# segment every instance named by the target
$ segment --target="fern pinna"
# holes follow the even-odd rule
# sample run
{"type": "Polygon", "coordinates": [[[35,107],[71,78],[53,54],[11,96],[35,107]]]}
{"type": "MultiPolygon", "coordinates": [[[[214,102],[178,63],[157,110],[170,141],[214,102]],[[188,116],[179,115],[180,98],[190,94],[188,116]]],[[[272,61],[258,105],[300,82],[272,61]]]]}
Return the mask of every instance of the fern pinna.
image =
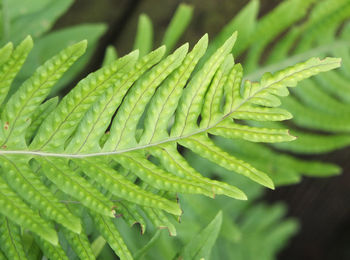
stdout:
{"type": "Polygon", "coordinates": [[[340,66],[340,60],[335,58],[318,59],[314,58],[287,68],[274,74],[266,73],[259,83],[247,81],[242,84],[243,71],[240,64],[235,64],[231,53],[236,37],[235,32],[206,62],[197,72],[193,72],[200,58],[205,54],[208,42],[207,35],[203,36],[188,54],[188,44],[183,45],[170,55],[164,58],[165,47],[160,47],[139,59],[137,50],[110,63],[79,82],[59,103],[56,98],[45,100],[51,89],[64,73],[83,53],[86,47],[86,41],[80,42],[65,49],[42,65],[12,96],[7,96],[11,83],[33,45],[29,36],[14,49],[10,42],[0,50],[1,100],[5,102],[1,105],[0,195],[1,231],[1,252],[10,259],[26,259],[28,247],[24,240],[39,246],[46,256],[52,259],[67,259],[66,253],[60,242],[65,239],[80,259],[94,259],[83,219],[90,218],[102,236],[121,259],[133,259],[114,223],[114,218],[121,213],[127,222],[131,224],[138,222],[145,228],[144,216],[157,226],[168,227],[171,234],[176,232],[168,219],[168,214],[180,216],[182,211],[176,197],[177,193],[202,194],[211,197],[220,194],[242,200],[248,199],[242,190],[230,184],[206,178],[192,168],[177,149],[182,146],[229,170],[245,176],[266,187],[273,188],[273,184],[268,175],[225,152],[212,142],[210,135],[216,135],[228,138],[240,138],[256,142],[281,142],[295,139],[284,129],[270,129],[242,125],[239,120],[278,121],[289,119],[291,115],[288,111],[278,108],[280,101],[278,97],[288,95],[287,87],[294,87],[300,80],[340,66]]]}

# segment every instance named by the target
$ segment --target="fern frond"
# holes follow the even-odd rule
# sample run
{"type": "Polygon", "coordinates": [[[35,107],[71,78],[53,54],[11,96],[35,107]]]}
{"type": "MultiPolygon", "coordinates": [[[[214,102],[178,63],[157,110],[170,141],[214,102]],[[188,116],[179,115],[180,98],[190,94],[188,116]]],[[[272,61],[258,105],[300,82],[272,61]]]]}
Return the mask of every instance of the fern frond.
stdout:
{"type": "Polygon", "coordinates": [[[144,219],[141,215],[137,209],[136,205],[128,202],[126,201],[119,201],[118,206],[118,212],[120,212],[123,218],[129,225],[129,226],[133,226],[135,224],[139,224],[141,229],[141,234],[144,234],[146,230],[146,223],[144,219]]]}
{"type": "Polygon", "coordinates": [[[162,42],[166,47],[168,52],[172,51],[175,45],[178,41],[189,24],[192,17],[193,9],[190,5],[184,4],[180,4],[176,10],[167,28],[163,38],[162,42]]]}
{"type": "Polygon", "coordinates": [[[205,189],[207,189],[208,194],[213,193],[210,195],[214,198],[216,194],[220,195],[221,194],[228,196],[232,198],[243,199],[247,199],[242,191],[235,187],[226,183],[209,179],[202,176],[201,174],[191,167],[181,154],[179,154],[175,146],[168,145],[164,145],[159,148],[150,149],[150,153],[157,157],[161,162],[164,169],[182,178],[190,180],[205,189]]]}
{"type": "Polygon", "coordinates": [[[54,229],[49,226],[44,219],[43,219],[24,202],[7,184],[0,176],[0,185],[1,189],[0,196],[0,212],[3,216],[7,217],[17,224],[23,228],[30,230],[38,234],[45,239],[49,241],[53,244],[57,246],[58,240],[57,234],[54,229]]]}
{"type": "Polygon", "coordinates": [[[115,150],[118,148],[124,148],[136,143],[136,139],[135,133],[139,119],[140,119],[145,109],[155,90],[166,77],[179,66],[187,53],[188,45],[185,45],[181,47],[171,55],[166,58],[154,67],[151,71],[144,75],[141,81],[137,82],[127,95],[116,116],[112,123],[110,136],[104,146],[104,150],[115,150]],[[118,127],[122,124],[122,128],[118,127]]]}
{"type": "Polygon", "coordinates": [[[37,107],[36,111],[34,111],[31,117],[31,122],[26,131],[26,137],[25,135],[26,144],[29,144],[32,140],[36,133],[38,129],[44,120],[56,107],[58,103],[58,97],[56,97],[48,100],[43,103],[37,107]]]}
{"type": "Polygon", "coordinates": [[[66,255],[64,250],[63,249],[59,244],[57,245],[53,245],[45,240],[39,237],[35,237],[35,239],[40,248],[46,257],[53,259],[58,259],[67,260],[69,259],[66,255]]]}
{"type": "Polygon", "coordinates": [[[0,247],[6,254],[8,259],[27,259],[26,256],[25,252],[22,245],[20,232],[20,228],[19,226],[15,224],[7,218],[2,216],[0,216],[0,247]]]}
{"type": "Polygon", "coordinates": [[[129,201],[140,205],[149,206],[162,209],[170,213],[176,214],[179,210],[178,206],[175,202],[171,202],[163,198],[152,193],[146,191],[142,189],[138,186],[121,175],[115,170],[111,169],[103,160],[98,160],[96,157],[96,160],[86,160],[84,159],[74,160],[81,168],[85,174],[100,184],[106,189],[117,197],[125,199],[129,201]]]}
{"type": "Polygon", "coordinates": [[[3,47],[0,49],[0,66],[4,64],[10,57],[12,53],[13,49],[13,45],[10,41],[10,43],[8,43],[3,47]]]}
{"type": "Polygon", "coordinates": [[[235,119],[272,121],[290,118],[290,112],[279,108],[280,102],[279,97],[288,95],[287,87],[294,87],[299,81],[324,71],[332,70],[340,65],[339,59],[327,58],[323,60],[313,59],[292,66],[273,74],[264,74],[260,82],[243,81],[243,71],[240,65],[235,65],[231,52],[237,36],[234,32],[223,45],[217,49],[204,65],[196,71],[197,64],[206,51],[208,40],[205,34],[189,53],[187,43],[164,58],[165,47],[161,47],[139,58],[138,50],[111,62],[82,80],[56,106],[56,99],[45,101],[54,84],[68,68],[85,51],[86,43],[82,42],[68,47],[48,61],[12,95],[4,105],[2,113],[3,131],[0,161],[2,172],[0,178],[0,215],[33,232],[38,244],[46,256],[56,259],[66,259],[65,250],[59,243],[56,229],[64,234],[68,242],[79,257],[88,259],[92,249],[80,222],[89,214],[101,235],[121,259],[133,258],[112,219],[121,212],[129,224],[139,222],[144,230],[146,221],[139,208],[155,226],[168,228],[171,235],[176,235],[176,229],[166,213],[179,216],[183,213],[175,195],[179,193],[200,194],[210,197],[220,194],[242,200],[248,199],[245,193],[232,184],[212,180],[203,176],[191,167],[177,148],[185,147],[217,165],[244,176],[267,187],[273,188],[274,184],[268,175],[225,151],[216,144],[209,134],[226,137],[268,142],[288,141],[293,139],[286,130],[244,125],[235,119]],[[64,204],[65,199],[75,201],[77,205],[70,207],[64,204]]]}
{"type": "Polygon", "coordinates": [[[86,233],[82,232],[79,234],[74,233],[64,228],[62,230],[65,237],[76,254],[80,259],[94,260],[95,259],[94,254],[92,249],[88,238],[85,234],[86,233]]]}
{"type": "Polygon", "coordinates": [[[111,84],[115,84],[134,64],[137,57],[137,52],[134,52],[120,59],[96,72],[91,74],[80,82],[78,84],[60,103],[53,113],[45,119],[38,131],[38,132],[30,146],[34,149],[49,149],[49,147],[64,149],[64,145],[66,140],[74,130],[76,126],[76,122],[80,120],[88,109],[111,84]]]}
{"type": "Polygon", "coordinates": [[[183,89],[196,65],[205,52],[208,42],[208,36],[204,35],[198,42],[193,48],[193,49],[185,58],[183,62],[163,83],[158,89],[152,99],[147,110],[144,123],[148,127],[144,129],[140,139],[140,144],[147,144],[153,141],[161,139],[168,136],[167,131],[169,121],[173,115],[183,92],[183,89]]]}
{"type": "Polygon", "coordinates": [[[113,250],[120,258],[121,259],[129,260],[133,259],[131,254],[120,234],[116,227],[111,218],[108,218],[96,213],[92,212],[90,212],[90,214],[97,228],[113,250]]]}
{"type": "Polygon", "coordinates": [[[209,258],[211,249],[214,245],[219,233],[222,226],[222,212],[220,211],[215,217],[208,225],[205,229],[204,229],[198,234],[187,244],[183,250],[182,257],[185,259],[202,259],[209,258]]]}
{"type": "Polygon", "coordinates": [[[1,78],[0,88],[1,104],[5,99],[9,90],[12,82],[25,61],[29,53],[33,46],[33,42],[31,37],[28,37],[20,43],[12,52],[12,47],[5,47],[7,46],[11,46],[11,43],[2,48],[8,51],[8,56],[9,56],[6,60],[2,65],[0,69],[0,80],[1,78]]]}
{"type": "MultiPolygon", "coordinates": [[[[336,71],[330,71],[305,81],[301,83],[300,88],[292,89],[292,96],[282,98],[281,108],[267,109],[259,104],[278,107],[281,102],[267,92],[264,98],[254,97],[255,106],[243,105],[241,110],[233,113],[234,119],[245,120],[244,130],[259,128],[259,133],[264,134],[261,128],[272,129],[279,129],[276,133],[285,128],[285,124],[266,121],[278,121],[293,118],[293,128],[290,132],[291,136],[284,132],[286,140],[295,136],[299,137],[295,141],[274,143],[270,144],[275,148],[302,154],[323,153],[343,148],[349,145],[349,119],[348,115],[349,91],[348,85],[349,73],[349,25],[347,21],[350,16],[349,1],[340,0],[336,1],[325,0],[319,1],[306,1],[290,0],[282,3],[269,13],[258,19],[257,15],[259,1],[251,1],[219,34],[208,48],[208,53],[212,53],[229,38],[232,32],[237,30],[241,36],[233,53],[239,55],[245,51],[242,61],[243,66],[248,73],[244,79],[256,80],[264,73],[277,71],[283,66],[288,66],[314,56],[338,55],[344,60],[344,67],[336,71]],[[263,121],[258,123],[252,121],[263,121]]],[[[308,162],[285,155],[281,156],[267,149],[262,150],[261,144],[243,144],[242,149],[234,149],[234,156],[248,161],[257,167],[269,169],[274,172],[270,165],[277,156],[285,159],[293,170],[287,170],[288,174],[278,175],[284,171],[277,170],[275,174],[270,175],[275,182],[283,184],[293,183],[299,180],[302,174],[309,176],[329,176],[340,173],[339,167],[325,163],[323,167],[321,162],[308,162]],[[260,162],[260,155],[256,154],[255,149],[266,154],[260,162]],[[267,162],[265,167],[263,161],[267,162]]],[[[244,93],[259,86],[255,83],[246,82],[242,88],[236,88],[236,93],[231,90],[234,84],[225,87],[226,92],[239,97],[240,91],[244,93]]],[[[246,137],[239,137],[252,141],[267,138],[264,142],[268,142],[268,137],[264,135],[250,135],[246,133],[246,137]]],[[[229,113],[233,104],[229,95],[225,94],[226,101],[224,105],[224,113],[229,113]]],[[[236,71],[236,78],[242,77],[239,67],[231,69],[236,71]]],[[[236,141],[225,140],[232,146],[237,147],[236,141]]],[[[225,134],[230,139],[239,133],[225,134]]],[[[210,55],[206,55],[201,64],[207,61],[210,55]]],[[[312,71],[313,64],[311,59],[309,65],[312,71]]],[[[208,130],[211,134],[217,130],[208,130]]],[[[234,71],[230,76],[234,79],[234,71]]],[[[286,90],[281,96],[287,95],[286,90]]]]}
{"type": "Polygon", "coordinates": [[[152,50],[153,44],[153,30],[152,23],[150,19],[147,15],[143,14],[139,16],[139,19],[138,26],[134,45],[133,49],[138,50],[139,50],[140,54],[140,58],[147,54],[152,50]]]}
{"type": "Polygon", "coordinates": [[[173,224],[163,212],[152,208],[144,207],[142,208],[145,213],[154,226],[160,229],[167,229],[169,233],[170,236],[176,236],[176,229],[174,225],[173,224]]]}
{"type": "Polygon", "coordinates": [[[81,232],[80,220],[70,213],[65,206],[60,203],[59,201],[41,181],[39,177],[31,170],[28,164],[27,158],[16,158],[9,156],[2,156],[0,158],[3,171],[3,175],[13,190],[15,190],[21,197],[47,217],[60,223],[77,234],[81,232]]]}
{"type": "Polygon", "coordinates": [[[75,171],[70,168],[65,159],[52,157],[50,158],[39,157],[37,160],[41,164],[42,168],[41,172],[61,190],[75,198],[79,201],[84,205],[92,210],[97,212],[106,216],[113,217],[115,212],[113,208],[113,203],[108,200],[101,192],[89,183],[86,179],[81,176],[75,171]]]}
{"type": "Polygon", "coordinates": [[[17,148],[22,148],[26,146],[24,136],[19,133],[25,132],[25,131],[29,124],[31,119],[31,115],[46,97],[49,93],[51,88],[55,83],[72,64],[84,53],[87,43],[86,41],[70,46],[38,68],[36,72],[33,76],[23,83],[19,90],[9,99],[4,108],[4,110],[1,116],[2,121],[6,124],[4,140],[2,142],[1,146],[6,146],[10,145],[17,148]],[[23,138],[18,138],[20,136],[23,138]]]}

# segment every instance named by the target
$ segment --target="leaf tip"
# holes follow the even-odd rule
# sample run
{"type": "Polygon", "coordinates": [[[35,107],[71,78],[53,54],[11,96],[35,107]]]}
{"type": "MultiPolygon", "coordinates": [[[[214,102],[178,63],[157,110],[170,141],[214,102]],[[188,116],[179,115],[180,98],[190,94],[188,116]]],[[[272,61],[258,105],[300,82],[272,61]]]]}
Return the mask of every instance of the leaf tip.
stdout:
{"type": "Polygon", "coordinates": [[[33,47],[34,43],[32,38],[29,34],[22,42],[21,44],[28,46],[26,47],[31,49],[33,47]]]}
{"type": "Polygon", "coordinates": [[[275,190],[275,186],[273,182],[269,177],[266,183],[266,187],[270,188],[271,190],[275,190]]]}
{"type": "Polygon", "coordinates": [[[50,232],[52,230],[49,230],[49,232],[48,231],[46,237],[44,237],[48,242],[55,246],[58,246],[59,245],[59,241],[57,233],[54,231],[50,232]]]}
{"type": "Polygon", "coordinates": [[[134,50],[128,54],[137,60],[139,57],[140,52],[139,49],[135,49],[137,50],[134,50]]]}
{"type": "Polygon", "coordinates": [[[81,54],[82,56],[83,52],[84,54],[87,48],[88,41],[86,40],[87,39],[83,40],[73,45],[72,47],[79,52],[80,56],[81,54]]]}
{"type": "Polygon", "coordinates": [[[208,45],[209,39],[208,33],[205,33],[200,39],[198,42],[199,43],[206,45],[208,45]]]}
{"type": "Polygon", "coordinates": [[[166,51],[166,47],[167,46],[163,45],[156,50],[157,51],[159,52],[162,53],[162,55],[164,55],[166,51]]]}
{"type": "Polygon", "coordinates": [[[179,6],[179,8],[184,9],[188,9],[186,10],[192,11],[193,9],[193,5],[191,5],[187,3],[181,3],[179,6]]]}
{"type": "Polygon", "coordinates": [[[245,193],[242,192],[242,194],[240,198],[238,199],[243,200],[245,201],[249,199],[248,198],[245,193]]]}
{"type": "Polygon", "coordinates": [[[6,48],[6,51],[11,52],[13,49],[13,43],[12,42],[8,42],[4,47],[5,50],[6,48]]]}

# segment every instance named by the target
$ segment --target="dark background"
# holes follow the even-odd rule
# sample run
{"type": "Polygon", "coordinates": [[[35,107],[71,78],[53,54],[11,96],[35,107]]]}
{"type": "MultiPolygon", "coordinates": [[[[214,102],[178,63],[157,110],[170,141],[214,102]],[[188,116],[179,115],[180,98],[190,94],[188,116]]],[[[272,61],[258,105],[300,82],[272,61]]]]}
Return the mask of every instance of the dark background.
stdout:
{"type": "MultiPolygon", "coordinates": [[[[274,191],[268,191],[265,197],[269,202],[284,201],[289,207],[289,216],[298,218],[301,223],[301,230],[279,255],[278,259],[289,260],[301,259],[316,260],[350,259],[350,162],[350,149],[344,149],[328,155],[309,157],[325,161],[334,162],[343,167],[343,174],[337,177],[321,179],[304,178],[300,184],[292,186],[278,188],[274,191]]],[[[115,46],[121,55],[131,51],[139,14],[144,13],[149,15],[154,25],[155,44],[158,44],[173,13],[178,5],[184,1],[153,0],[76,0],[74,6],[56,23],[55,28],[59,28],[74,24],[102,22],[108,24],[109,28],[105,36],[101,39],[99,47],[85,72],[81,76],[96,69],[100,66],[104,53],[105,48],[109,45],[115,46]]],[[[185,2],[192,4],[195,8],[194,15],[190,26],[182,40],[193,43],[206,32],[211,38],[249,1],[237,0],[194,0],[185,2]]],[[[281,1],[273,0],[261,0],[260,16],[274,8],[281,1]]]]}

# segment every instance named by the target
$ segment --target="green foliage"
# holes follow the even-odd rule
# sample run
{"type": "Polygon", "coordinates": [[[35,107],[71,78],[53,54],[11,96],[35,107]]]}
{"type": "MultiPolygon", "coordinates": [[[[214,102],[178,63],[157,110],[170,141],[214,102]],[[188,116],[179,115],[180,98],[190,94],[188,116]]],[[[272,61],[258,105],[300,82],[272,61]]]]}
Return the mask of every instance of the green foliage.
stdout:
{"type": "Polygon", "coordinates": [[[216,240],[222,224],[222,212],[219,212],[215,217],[209,224],[209,225],[193,238],[185,247],[182,254],[183,259],[208,259],[210,255],[210,251],[214,244],[216,240]]]}
{"type": "MultiPolygon", "coordinates": [[[[253,18],[246,23],[241,22],[249,17],[256,17],[259,1],[251,1],[222,31],[215,39],[210,47],[214,49],[229,37],[230,32],[237,30],[242,33],[244,42],[238,42],[239,48],[235,48],[233,53],[240,56],[245,50],[245,57],[242,62],[248,73],[245,78],[255,80],[265,72],[278,70],[281,66],[290,65],[315,55],[320,56],[333,55],[340,56],[346,62],[349,58],[349,25],[346,21],[350,16],[350,8],[349,1],[340,0],[334,1],[325,0],[316,2],[312,8],[309,15],[305,12],[313,1],[288,0],[282,3],[272,11],[259,19],[253,18]],[[272,22],[280,17],[284,17],[278,22],[272,22]],[[298,12],[292,12],[295,8],[298,12]]],[[[311,79],[303,81],[300,88],[292,89],[292,95],[282,99],[282,107],[293,113],[291,135],[298,137],[295,141],[272,144],[274,148],[294,153],[309,154],[324,153],[343,148],[349,145],[348,124],[348,79],[349,75],[347,65],[340,70],[329,72],[311,79]]],[[[298,182],[302,175],[324,177],[337,174],[341,171],[337,166],[319,162],[305,161],[271,150],[258,144],[232,141],[227,140],[225,146],[239,158],[246,160],[253,165],[270,173],[273,180],[278,184],[286,184],[298,182]],[[267,162],[274,162],[278,157],[281,162],[270,166],[267,162]],[[280,167],[282,162],[289,167],[280,167]]],[[[253,127],[268,127],[284,129],[285,125],[277,122],[262,123],[246,122],[253,127]]]]}
{"type": "MultiPolygon", "coordinates": [[[[245,78],[256,80],[265,72],[279,70],[281,66],[290,65],[315,55],[332,55],[341,56],[344,64],[341,70],[329,72],[301,83],[301,88],[291,89],[296,98],[288,97],[282,99],[283,107],[291,111],[294,117],[293,122],[300,127],[308,128],[307,131],[296,128],[290,132],[298,138],[292,142],[283,142],[271,144],[276,148],[298,153],[310,154],[330,151],[347,146],[350,139],[348,135],[347,120],[348,115],[347,102],[349,67],[349,23],[344,23],[349,17],[349,2],[341,1],[319,1],[312,7],[313,1],[286,1],[270,13],[257,20],[259,1],[251,1],[222,31],[209,46],[204,58],[201,62],[200,67],[208,58],[234,31],[238,30],[240,36],[233,50],[234,54],[238,56],[245,52],[242,60],[250,72],[245,78]],[[309,19],[307,10],[311,10],[309,19]],[[320,129],[326,133],[319,134],[320,129]],[[317,132],[311,132],[314,128],[317,132]]],[[[224,150],[268,173],[276,185],[283,185],[299,182],[302,175],[313,177],[326,177],[339,174],[340,168],[333,164],[309,160],[303,160],[281,152],[263,145],[246,141],[253,141],[258,137],[264,137],[264,142],[268,142],[270,132],[266,132],[267,135],[241,136],[245,141],[235,138],[237,134],[231,132],[228,137],[235,140],[214,137],[214,142],[224,150]]],[[[260,224],[258,219],[251,227],[238,235],[236,225],[232,228],[225,227],[229,234],[220,234],[216,247],[222,248],[212,255],[212,259],[256,259],[256,253],[263,259],[274,259],[274,255],[290,235],[295,232],[295,222],[284,221],[278,226],[271,227],[270,231],[261,229],[261,236],[255,236],[254,231],[260,224]],[[272,234],[270,238],[266,238],[268,234],[272,234]],[[222,253],[229,252],[227,256],[222,253]],[[247,238],[242,240],[242,235],[247,238]],[[223,243],[227,246],[220,247],[223,243]]],[[[193,202],[192,210],[199,205],[204,205],[202,213],[190,220],[189,225],[177,233],[182,234],[186,232],[193,235],[198,231],[192,223],[201,223],[202,228],[206,224],[202,217],[209,214],[208,209],[213,207],[209,201],[193,202]]],[[[196,162],[195,158],[190,154],[185,154],[186,159],[190,162],[194,162],[201,173],[207,172],[207,176],[213,176],[217,178],[219,173],[221,181],[225,170],[219,167],[208,167],[205,161],[196,162]]],[[[167,254],[161,247],[173,243],[164,235],[149,253],[148,257],[159,258],[171,258],[171,254],[167,254]],[[163,255],[156,255],[156,251],[162,251],[163,255]]],[[[217,210],[230,206],[235,211],[224,215],[224,219],[229,219],[242,209],[228,199],[223,198],[224,202],[217,210]]],[[[285,126],[279,123],[259,123],[247,121],[249,128],[256,127],[280,128],[280,132],[285,126]]],[[[266,211],[260,215],[260,219],[269,218],[271,213],[266,211]]],[[[177,252],[180,250],[175,244],[169,251],[177,252]]],[[[190,239],[179,238],[182,243],[187,243],[190,239]]],[[[240,125],[236,131],[249,129],[240,125]]],[[[186,224],[182,219],[182,227],[186,224]]],[[[290,134],[285,138],[292,138],[290,134]]],[[[184,200],[182,206],[188,201],[184,200]]],[[[242,221],[247,218],[242,216],[242,221]]]]}
{"type": "MultiPolygon", "coordinates": [[[[231,259],[254,260],[258,254],[260,259],[265,260],[274,259],[277,252],[283,247],[290,237],[296,233],[298,225],[295,219],[285,219],[286,209],[283,204],[267,205],[258,201],[262,194],[263,190],[261,186],[251,183],[248,179],[238,175],[234,175],[229,171],[190,152],[185,155],[196,170],[207,176],[214,175],[220,175],[221,181],[237,183],[246,193],[251,200],[245,201],[234,200],[219,195],[214,201],[202,196],[186,195],[180,197],[182,208],[184,212],[180,223],[173,222],[179,232],[176,238],[169,238],[167,232],[158,230],[154,235],[148,231],[142,238],[135,230],[131,230],[130,248],[142,249],[135,255],[135,259],[193,259],[184,257],[184,248],[188,248],[192,241],[197,240],[199,244],[204,243],[205,238],[198,240],[197,234],[206,233],[205,228],[221,210],[222,212],[222,221],[221,226],[212,227],[215,233],[219,228],[217,239],[213,232],[209,237],[210,242],[204,249],[210,251],[205,259],[231,259]],[[212,243],[215,238],[216,242],[212,243]]],[[[190,247],[194,249],[199,247],[190,247]]]]}
{"type": "MultiPolygon", "coordinates": [[[[53,93],[57,93],[60,80],[73,64],[86,50],[86,41],[71,45],[52,57],[42,65],[18,87],[11,83],[22,66],[32,46],[32,39],[28,37],[13,49],[12,43],[5,45],[0,51],[1,100],[0,157],[0,202],[1,236],[0,258],[21,259],[23,255],[33,255],[33,259],[40,257],[35,248],[40,248],[44,255],[52,259],[66,259],[70,258],[93,259],[98,256],[105,242],[122,259],[133,259],[133,250],[129,250],[120,226],[119,213],[128,225],[139,223],[143,233],[150,222],[157,227],[167,229],[172,236],[180,226],[172,220],[199,205],[199,212],[189,225],[209,210],[203,197],[186,196],[178,201],[177,194],[199,194],[212,198],[219,194],[240,200],[260,192],[253,182],[272,188],[274,179],[280,184],[295,181],[299,176],[299,170],[317,174],[323,166],[306,163],[284,155],[276,157],[282,162],[276,166],[279,172],[291,164],[287,178],[267,174],[261,170],[270,171],[266,162],[277,154],[250,142],[264,142],[273,143],[290,141],[295,138],[274,122],[292,118],[289,111],[280,107],[280,98],[289,94],[287,87],[294,87],[299,81],[340,66],[340,60],[335,58],[312,58],[281,70],[274,73],[264,73],[259,82],[244,81],[242,65],[235,63],[231,53],[237,35],[226,28],[225,35],[207,50],[208,36],[204,35],[189,53],[187,44],[166,55],[176,43],[191,17],[191,8],[183,5],[174,17],[163,41],[167,45],[152,51],[151,23],[145,16],[140,19],[138,37],[135,46],[141,49],[113,61],[116,54],[110,51],[104,67],[82,79],[57,105],[57,99],[46,99],[53,93]],[[211,179],[208,173],[212,167],[219,167],[221,173],[225,170],[246,177],[243,181],[233,178],[211,179]],[[233,156],[228,147],[232,138],[247,140],[247,146],[242,141],[234,140],[238,147],[238,156],[233,156]],[[261,165],[260,171],[247,162],[253,150],[263,156],[253,162],[261,165]],[[185,156],[178,151],[184,147],[193,152],[185,156]],[[198,163],[189,156],[199,156],[205,161],[198,163]],[[146,39],[147,45],[140,45],[142,39],[146,39]],[[246,157],[241,155],[248,146],[246,157]],[[94,242],[90,244],[89,237],[94,237],[94,242]]],[[[251,259],[251,252],[261,252],[262,259],[270,259],[283,242],[297,229],[294,221],[279,222],[284,213],[282,205],[270,207],[263,205],[249,208],[242,202],[230,200],[235,206],[214,217],[220,209],[213,207],[205,225],[214,220],[202,230],[200,234],[187,240],[188,244],[169,252],[180,257],[210,257],[210,251],[223,259],[251,259]],[[220,225],[232,232],[221,244],[228,255],[220,256],[214,245],[216,238],[221,241],[220,225]],[[237,244],[236,250],[227,252],[232,242],[237,244]],[[227,216],[234,216],[239,225],[227,220],[227,216]],[[274,216],[260,221],[266,215],[274,216]],[[256,243],[266,238],[266,243],[256,243]]],[[[247,56],[248,69],[256,69],[256,63],[265,47],[274,37],[303,16],[312,1],[287,1],[255,25],[255,18],[246,24],[250,27],[239,46],[241,52],[249,47],[251,40],[266,34],[266,38],[254,46],[247,56]],[[270,30],[266,29],[276,18],[289,13],[292,7],[304,10],[296,16],[288,15],[285,20],[270,30]]],[[[246,26],[242,19],[257,10],[257,1],[253,1],[230,26],[246,26]]],[[[305,44],[313,43],[318,34],[313,31],[321,21],[311,15],[309,25],[302,28],[313,35],[305,44]]],[[[143,257],[154,244],[160,234],[156,234],[134,257],[143,257]]],[[[45,38],[48,43],[65,37],[58,33],[45,38]]],[[[323,175],[339,170],[331,165],[327,165],[323,175]]],[[[40,9],[33,4],[31,18],[40,9]]],[[[227,200],[223,199],[220,208],[227,204],[227,200]]],[[[41,33],[48,28],[35,28],[41,33]]],[[[44,47],[38,53],[44,53],[44,47]]]]}
{"type": "Polygon", "coordinates": [[[152,23],[150,19],[147,15],[143,14],[139,17],[138,29],[134,45],[134,50],[138,49],[140,57],[142,57],[146,54],[150,52],[152,50],[153,40],[153,32],[152,23]]]}
{"type": "MultiPolygon", "coordinates": [[[[166,54],[172,51],[189,24],[192,18],[193,9],[190,5],[184,4],[180,4],[177,9],[171,20],[162,40],[162,45],[166,45],[166,54]]],[[[134,43],[134,49],[138,49],[140,52],[140,58],[152,50],[153,46],[153,27],[152,22],[146,14],[140,15],[138,24],[137,31],[134,43]]]]}
{"type": "MultiPolygon", "coordinates": [[[[165,212],[180,216],[182,211],[171,194],[178,193],[202,194],[213,198],[216,192],[239,199],[246,199],[246,195],[236,187],[205,178],[191,167],[175,148],[182,144],[201,156],[263,185],[273,187],[272,181],[266,174],[226,153],[208,137],[208,133],[226,136],[232,131],[240,137],[254,135],[248,131],[232,129],[222,131],[222,127],[235,126],[235,119],[282,120],[290,116],[276,116],[276,108],[279,104],[278,96],[287,95],[286,87],[295,86],[298,81],[323,71],[330,70],[339,66],[339,60],[333,58],[308,60],[274,74],[265,74],[259,83],[246,82],[240,91],[240,77],[233,79],[239,66],[234,66],[231,51],[237,34],[233,34],[210,58],[201,69],[189,78],[199,59],[205,52],[208,36],[203,37],[187,55],[188,45],[183,45],[170,55],[163,58],[165,47],[160,48],[138,59],[138,52],[133,52],[109,64],[80,81],[75,88],[62,99],[56,107],[53,102],[52,111],[40,119],[41,123],[35,132],[31,131],[31,138],[27,138],[32,118],[40,107],[56,82],[82,54],[86,48],[86,41],[69,46],[39,67],[4,104],[1,116],[1,141],[2,193],[2,205],[0,212],[12,224],[31,230],[39,246],[48,257],[63,259],[64,249],[60,246],[53,222],[62,232],[77,255],[85,260],[91,248],[84,234],[81,218],[88,214],[95,224],[98,231],[121,259],[130,259],[131,255],[114,225],[113,218],[118,211],[118,201],[128,201],[124,206],[137,205],[155,225],[168,227],[171,233],[175,233],[165,212]],[[73,200],[80,202],[71,209],[65,206],[61,200],[73,200]],[[20,205],[26,216],[18,217],[21,212],[12,209],[20,205]],[[229,85],[230,80],[239,81],[232,89],[229,85]],[[168,133],[169,122],[174,114],[175,119],[168,133]],[[133,175],[141,181],[138,186],[133,175]],[[43,223],[38,225],[34,221],[43,223]]],[[[286,132],[269,138],[271,142],[281,141],[286,132]]],[[[267,129],[249,129],[265,136],[267,129]]],[[[278,110],[280,114],[289,115],[282,110],[278,110]]],[[[6,84],[4,94],[10,88],[6,84]]]]}
{"type": "MultiPolygon", "coordinates": [[[[15,92],[22,83],[35,72],[35,69],[63,48],[85,39],[89,41],[89,44],[85,54],[59,81],[52,90],[51,96],[55,96],[74,79],[81,72],[88,62],[97,46],[97,41],[107,28],[102,24],[86,24],[78,25],[53,31],[50,31],[58,18],[73,4],[74,0],[64,0],[60,1],[50,0],[2,0],[0,10],[2,19],[0,25],[0,44],[3,45],[10,41],[17,44],[24,39],[27,35],[31,35],[35,41],[35,47],[28,57],[25,63],[11,88],[11,94],[15,92]]],[[[24,61],[26,56],[23,56],[24,61]]]]}
{"type": "Polygon", "coordinates": [[[170,52],[174,47],[177,42],[182,35],[186,28],[189,24],[192,17],[192,14],[193,10],[191,6],[184,4],[180,4],[175,13],[164,35],[164,37],[162,43],[163,44],[167,47],[167,51],[170,52]]]}

